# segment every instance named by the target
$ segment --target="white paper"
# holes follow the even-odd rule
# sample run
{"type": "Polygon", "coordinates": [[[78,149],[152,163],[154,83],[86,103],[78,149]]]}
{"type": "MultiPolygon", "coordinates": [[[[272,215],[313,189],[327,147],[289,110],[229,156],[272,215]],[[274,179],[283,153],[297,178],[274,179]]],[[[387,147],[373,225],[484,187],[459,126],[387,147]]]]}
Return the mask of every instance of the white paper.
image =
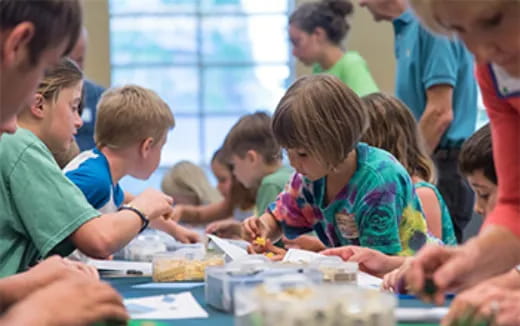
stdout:
{"type": "Polygon", "coordinates": [[[184,292],[177,294],[172,294],[155,296],[138,298],[124,300],[124,303],[132,319],[183,319],[204,318],[208,318],[208,314],[199,304],[195,299],[190,292],[184,292]]]}
{"type": "Polygon", "coordinates": [[[231,243],[227,240],[214,235],[208,234],[208,237],[213,241],[216,246],[220,248],[223,252],[233,260],[235,260],[248,255],[247,250],[244,249],[238,246],[231,243]]]}
{"type": "Polygon", "coordinates": [[[382,279],[361,271],[358,271],[358,286],[365,288],[373,289],[377,289],[378,290],[381,288],[383,281],[382,279]]]}
{"type": "Polygon", "coordinates": [[[291,248],[286,253],[282,261],[284,262],[295,263],[310,263],[315,260],[326,256],[319,254],[315,252],[299,249],[295,249],[291,248]]]}
{"type": "Polygon", "coordinates": [[[140,284],[132,286],[132,288],[141,289],[189,289],[197,287],[204,286],[204,282],[156,282],[158,283],[153,282],[152,283],[148,283],[140,284]]]}
{"type": "Polygon", "coordinates": [[[448,313],[449,307],[436,307],[432,308],[396,308],[396,317],[398,321],[403,322],[439,322],[448,313]]]}
{"type": "Polygon", "coordinates": [[[89,258],[85,263],[89,265],[95,267],[99,270],[103,270],[119,272],[126,274],[130,271],[129,275],[134,272],[138,272],[138,274],[147,275],[152,275],[152,263],[148,262],[138,262],[115,260],[98,260],[89,258]]]}

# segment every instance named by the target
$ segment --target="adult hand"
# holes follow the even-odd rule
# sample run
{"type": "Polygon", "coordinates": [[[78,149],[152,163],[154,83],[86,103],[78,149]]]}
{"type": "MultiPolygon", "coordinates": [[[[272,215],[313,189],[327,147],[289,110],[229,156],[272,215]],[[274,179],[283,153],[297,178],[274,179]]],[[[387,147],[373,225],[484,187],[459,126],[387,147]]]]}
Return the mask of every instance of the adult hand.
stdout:
{"type": "Polygon", "coordinates": [[[54,326],[87,326],[95,322],[108,320],[125,321],[129,318],[121,298],[114,289],[105,283],[87,278],[76,277],[57,281],[35,292],[9,309],[2,320],[7,325],[31,325],[54,326]]]}

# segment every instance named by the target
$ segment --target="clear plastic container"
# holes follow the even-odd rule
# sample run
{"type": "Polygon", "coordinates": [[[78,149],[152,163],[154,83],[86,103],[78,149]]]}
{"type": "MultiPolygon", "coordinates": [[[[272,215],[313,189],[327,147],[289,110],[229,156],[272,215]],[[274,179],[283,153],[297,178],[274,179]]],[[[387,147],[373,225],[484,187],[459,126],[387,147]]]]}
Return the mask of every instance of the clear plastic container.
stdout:
{"type": "Polygon", "coordinates": [[[315,284],[299,280],[281,277],[267,281],[262,285],[252,288],[238,287],[235,292],[235,326],[264,326],[273,325],[296,326],[333,326],[337,325],[368,326],[392,326],[396,325],[395,315],[396,299],[392,294],[341,284],[315,284]]]}
{"type": "Polygon", "coordinates": [[[322,282],[323,276],[321,272],[314,268],[292,265],[276,263],[271,262],[268,258],[262,255],[252,255],[230,263],[224,266],[218,267],[211,267],[206,270],[205,295],[207,303],[217,309],[233,313],[234,307],[233,295],[236,286],[248,286],[252,287],[262,283],[267,279],[280,277],[288,275],[305,275],[307,280],[317,283],[322,282]]]}
{"type": "Polygon", "coordinates": [[[224,259],[223,255],[215,254],[213,253],[209,254],[202,248],[184,248],[171,253],[163,253],[154,255],[152,265],[152,277],[155,282],[197,281],[201,281],[204,280],[206,268],[212,266],[219,266],[224,264],[224,259]]]}
{"type": "Polygon", "coordinates": [[[329,282],[339,282],[353,285],[357,285],[357,276],[359,269],[359,264],[355,262],[345,262],[340,258],[336,256],[332,256],[328,257],[324,257],[313,261],[310,265],[318,269],[323,273],[324,281],[329,282]]]}

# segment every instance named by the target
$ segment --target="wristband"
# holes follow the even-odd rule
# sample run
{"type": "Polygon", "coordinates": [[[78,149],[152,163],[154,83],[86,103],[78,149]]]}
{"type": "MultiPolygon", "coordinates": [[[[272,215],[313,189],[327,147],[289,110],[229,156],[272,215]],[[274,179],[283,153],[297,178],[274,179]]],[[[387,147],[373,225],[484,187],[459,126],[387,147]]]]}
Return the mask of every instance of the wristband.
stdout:
{"type": "Polygon", "coordinates": [[[144,213],[143,213],[138,209],[130,205],[122,205],[118,210],[118,211],[125,210],[129,210],[137,214],[141,220],[142,222],[142,226],[139,232],[140,233],[145,230],[148,226],[149,224],[149,220],[144,213]]]}

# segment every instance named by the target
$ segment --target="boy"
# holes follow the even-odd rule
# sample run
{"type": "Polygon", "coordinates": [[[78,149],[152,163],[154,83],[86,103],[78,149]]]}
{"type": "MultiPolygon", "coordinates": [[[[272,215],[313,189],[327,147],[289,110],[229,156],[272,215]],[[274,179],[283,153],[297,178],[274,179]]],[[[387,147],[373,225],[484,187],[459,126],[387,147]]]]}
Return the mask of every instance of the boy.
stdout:
{"type": "MultiPolygon", "coordinates": [[[[282,164],[281,148],[277,143],[271,128],[271,117],[263,112],[257,112],[242,117],[230,130],[224,141],[223,150],[233,167],[233,173],[238,181],[248,189],[257,189],[254,210],[256,216],[261,216],[267,209],[270,203],[276,200],[277,195],[282,191],[292,173],[290,168],[282,164]]],[[[225,234],[225,229],[233,227],[238,229],[239,221],[224,221],[211,230],[212,233],[225,234]]]]}
{"type": "MultiPolygon", "coordinates": [[[[96,209],[103,213],[112,213],[133,200],[134,196],[123,191],[118,183],[124,176],[129,175],[139,179],[148,179],[151,174],[157,167],[160,161],[161,151],[166,141],[168,130],[174,127],[174,118],[168,105],[154,91],[133,85],[128,85],[123,87],[110,89],[104,93],[98,105],[98,116],[95,127],[95,136],[96,148],[82,153],[69,163],[64,170],[65,174],[83,193],[90,204],[96,209]]],[[[185,243],[198,242],[198,235],[173,221],[160,218],[150,222],[151,226],[168,233],[180,241],[185,243]]]]}

